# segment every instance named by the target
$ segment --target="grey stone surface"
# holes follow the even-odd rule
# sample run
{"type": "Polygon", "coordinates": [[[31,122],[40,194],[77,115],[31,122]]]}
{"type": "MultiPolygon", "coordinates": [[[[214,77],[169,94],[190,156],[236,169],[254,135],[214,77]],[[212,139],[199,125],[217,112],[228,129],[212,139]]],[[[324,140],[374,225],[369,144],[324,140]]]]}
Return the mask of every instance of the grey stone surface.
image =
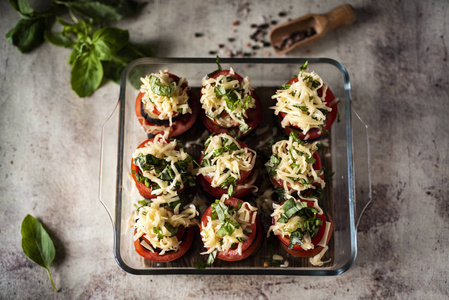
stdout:
{"type": "MultiPolygon", "coordinates": [[[[370,127],[373,192],[373,201],[361,220],[358,235],[358,256],[350,271],[335,277],[247,276],[138,276],[127,274],[115,262],[112,249],[113,237],[109,218],[97,198],[101,125],[112,110],[119,94],[119,86],[108,82],[89,98],[79,99],[70,87],[70,66],[66,63],[70,50],[46,44],[29,54],[21,54],[4,39],[0,41],[0,212],[0,299],[169,299],[173,298],[190,299],[291,299],[295,298],[344,299],[447,299],[449,295],[448,273],[449,257],[448,151],[449,147],[448,16],[449,6],[447,1],[381,1],[349,1],[357,11],[357,23],[331,33],[318,44],[290,53],[289,57],[331,57],[343,63],[351,75],[353,104],[370,127]],[[20,227],[22,219],[29,213],[41,219],[55,241],[57,255],[51,269],[56,285],[61,291],[56,294],[52,289],[45,270],[30,262],[21,249],[20,227]]],[[[252,30],[249,24],[260,23],[261,16],[270,16],[279,21],[313,12],[324,13],[342,3],[338,1],[245,1],[203,1],[171,1],[150,1],[138,17],[120,22],[116,25],[129,30],[133,41],[152,41],[161,57],[210,57],[209,51],[219,49],[220,42],[230,49],[244,49],[252,30]],[[277,16],[281,10],[289,13],[284,18],[277,16]],[[196,31],[205,34],[200,38],[193,37],[196,31]],[[227,37],[235,37],[235,42],[228,42],[227,37]],[[231,26],[238,18],[240,26],[231,26]]],[[[0,5],[0,31],[3,36],[20,18],[5,0],[0,5]]],[[[269,48],[255,51],[257,57],[274,56],[269,48]]]]}

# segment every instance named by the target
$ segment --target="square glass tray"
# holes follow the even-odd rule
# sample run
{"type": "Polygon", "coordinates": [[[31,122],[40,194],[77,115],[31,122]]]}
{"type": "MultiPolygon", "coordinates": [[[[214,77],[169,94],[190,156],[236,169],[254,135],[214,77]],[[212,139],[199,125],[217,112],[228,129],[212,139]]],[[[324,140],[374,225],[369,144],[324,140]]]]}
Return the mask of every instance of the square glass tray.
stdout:
{"type": "MultiPolygon", "coordinates": [[[[202,269],[195,268],[195,262],[207,259],[207,255],[200,255],[204,250],[197,228],[192,248],[181,259],[168,263],[156,263],[144,259],[137,254],[133,245],[133,231],[128,224],[134,205],[143,198],[138,192],[130,176],[130,165],[132,154],[137,146],[148,137],[138,121],[134,109],[140,83],[140,78],[160,70],[167,70],[181,77],[185,77],[199,101],[198,96],[202,77],[218,68],[214,58],[143,58],[130,63],[122,73],[119,99],[111,115],[105,122],[102,128],[99,199],[110,216],[114,233],[114,253],[119,266],[129,273],[143,275],[172,274],[246,274],[269,275],[338,275],[349,269],[355,259],[357,250],[357,224],[364,210],[371,200],[371,188],[369,154],[369,143],[367,127],[351,107],[351,99],[349,75],[343,65],[334,60],[325,58],[219,59],[223,69],[232,68],[243,77],[248,76],[263,105],[263,115],[258,130],[243,139],[252,149],[265,143],[270,137],[283,136],[287,137],[276,123],[273,112],[269,107],[274,105],[271,96],[279,86],[285,83],[298,74],[300,66],[309,60],[309,70],[317,72],[339,100],[339,120],[334,123],[330,131],[321,138],[322,146],[319,153],[326,170],[333,173],[332,178],[326,181],[323,207],[332,217],[334,227],[328,250],[322,261],[331,260],[320,267],[313,267],[307,258],[297,258],[285,252],[274,237],[267,238],[265,234],[260,248],[255,254],[240,262],[227,262],[216,260],[213,266],[202,269]],[[273,267],[265,262],[274,254],[281,255],[288,263],[288,267],[273,267]]],[[[187,150],[197,159],[202,147],[198,142],[203,143],[208,134],[199,117],[192,129],[176,138],[188,146],[187,150]]],[[[204,193],[198,183],[197,188],[198,196],[206,202],[197,207],[201,214],[214,200],[204,193]]],[[[269,211],[262,215],[265,233],[270,225],[269,211]]],[[[260,186],[261,192],[269,186],[265,183],[260,186]]]]}

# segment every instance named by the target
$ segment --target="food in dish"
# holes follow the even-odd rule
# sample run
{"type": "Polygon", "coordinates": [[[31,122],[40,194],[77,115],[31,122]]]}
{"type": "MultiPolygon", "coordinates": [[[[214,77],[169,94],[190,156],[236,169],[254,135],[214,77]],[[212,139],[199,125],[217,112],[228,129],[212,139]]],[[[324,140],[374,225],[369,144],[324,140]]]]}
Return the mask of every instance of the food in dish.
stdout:
{"type": "Polygon", "coordinates": [[[159,262],[168,262],[177,259],[185,254],[191,246],[194,238],[194,231],[192,226],[198,226],[198,220],[194,218],[199,215],[194,205],[190,205],[180,212],[180,203],[173,209],[165,205],[152,201],[149,202],[143,201],[144,203],[136,209],[133,213],[131,225],[134,229],[134,246],[137,253],[146,259],[159,262]]]}
{"type": "Polygon", "coordinates": [[[159,71],[159,73],[153,73],[141,79],[142,85],[135,103],[135,113],[140,123],[147,133],[154,135],[164,133],[171,137],[177,136],[183,133],[192,127],[198,115],[199,109],[199,103],[193,98],[193,94],[186,80],[166,71],[159,71]]]}
{"type": "Polygon", "coordinates": [[[257,208],[253,207],[247,202],[243,202],[242,200],[224,195],[219,200],[217,199],[206,211],[203,215],[201,221],[201,237],[205,247],[208,250],[200,254],[210,254],[207,262],[210,266],[216,258],[227,261],[237,261],[245,259],[249,256],[257,249],[261,242],[263,233],[260,219],[257,214],[257,208]]]}
{"type": "Polygon", "coordinates": [[[247,77],[243,78],[231,68],[223,71],[218,63],[219,69],[203,78],[202,83],[200,102],[203,110],[201,117],[206,128],[211,132],[216,134],[223,133],[231,134],[235,137],[239,138],[248,134],[257,127],[260,121],[262,112],[262,107],[261,102],[250,83],[250,79],[247,77]]]}
{"type": "Polygon", "coordinates": [[[272,154],[269,160],[265,165],[271,180],[274,185],[283,189],[288,194],[296,192],[300,195],[305,196],[312,191],[316,189],[321,189],[325,187],[324,174],[320,158],[317,151],[318,149],[317,142],[311,143],[307,143],[299,139],[299,133],[293,130],[289,135],[289,139],[279,141],[272,146],[272,154]]]}
{"type": "Polygon", "coordinates": [[[310,257],[310,263],[316,266],[320,266],[324,263],[320,260],[328,249],[328,244],[332,234],[333,225],[330,216],[321,209],[316,202],[298,199],[291,197],[279,205],[273,204],[274,211],[272,214],[272,224],[268,231],[268,235],[272,232],[277,236],[280,241],[283,248],[289,253],[298,257],[310,257]]]}
{"type": "Polygon", "coordinates": [[[212,135],[206,140],[204,149],[201,155],[199,163],[200,167],[197,170],[198,179],[205,191],[218,199],[224,194],[237,197],[242,197],[248,195],[251,191],[258,176],[258,171],[254,168],[256,160],[256,152],[248,147],[246,144],[234,138],[228,134],[223,133],[216,135],[212,135]]]}
{"type": "Polygon", "coordinates": [[[272,97],[277,100],[276,105],[269,108],[273,109],[284,131],[288,134],[292,131],[296,131],[300,133],[300,139],[307,140],[312,140],[321,136],[330,129],[337,116],[337,100],[330,89],[323,82],[322,78],[314,72],[307,72],[308,63],[306,62],[300,69],[298,76],[291,79],[288,83],[281,86],[272,97]]]}
{"type": "Polygon", "coordinates": [[[142,196],[150,199],[158,197],[168,203],[175,201],[179,193],[183,191],[189,184],[193,184],[194,178],[192,174],[193,170],[192,158],[176,140],[169,140],[160,134],[152,138],[141,143],[134,152],[131,162],[131,166],[132,176],[135,182],[137,188],[142,196]]]}

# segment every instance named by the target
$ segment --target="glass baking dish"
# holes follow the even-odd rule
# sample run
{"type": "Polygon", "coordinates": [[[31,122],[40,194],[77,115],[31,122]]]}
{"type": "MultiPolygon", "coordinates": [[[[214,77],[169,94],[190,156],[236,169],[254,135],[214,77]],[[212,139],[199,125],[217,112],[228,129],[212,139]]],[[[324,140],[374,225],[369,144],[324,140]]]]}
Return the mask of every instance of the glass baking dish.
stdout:
{"type": "MultiPolygon", "coordinates": [[[[299,73],[299,68],[307,60],[309,64],[309,70],[317,72],[339,100],[339,120],[335,122],[331,129],[321,140],[323,146],[320,151],[324,167],[333,173],[333,178],[326,182],[324,209],[331,214],[334,224],[334,232],[329,244],[329,250],[322,260],[331,259],[321,267],[315,267],[308,263],[308,259],[294,257],[284,251],[278,244],[277,239],[264,237],[263,244],[256,254],[240,262],[224,262],[216,260],[213,266],[202,269],[195,268],[195,262],[208,258],[199,254],[204,251],[197,229],[193,247],[182,258],[170,263],[156,263],[145,260],[135,252],[132,239],[133,232],[127,223],[137,201],[142,199],[130,177],[130,163],[133,151],[140,143],[148,138],[146,133],[136,118],[134,107],[141,77],[160,70],[168,70],[173,73],[186,78],[198,98],[201,80],[204,76],[217,68],[215,58],[143,58],[130,63],[122,74],[119,99],[112,113],[102,126],[99,199],[110,216],[114,233],[114,253],[119,266],[129,273],[142,275],[173,274],[241,274],[274,275],[338,275],[349,269],[355,259],[357,251],[357,225],[364,210],[371,200],[371,191],[368,128],[351,107],[351,96],[349,76],[344,66],[335,60],[325,58],[219,59],[224,70],[230,67],[243,76],[249,76],[263,104],[263,115],[259,130],[243,140],[251,147],[255,147],[269,137],[283,134],[276,124],[273,112],[268,107],[273,105],[271,96],[279,86],[285,83],[299,73]],[[288,263],[287,267],[270,267],[266,262],[274,254],[281,255],[288,263]]],[[[196,143],[206,138],[207,133],[199,117],[193,128],[178,138],[187,146],[187,151],[197,158],[202,147],[196,143]]],[[[264,220],[264,229],[267,230],[270,220],[266,213],[261,215],[264,220]]],[[[198,197],[206,197],[198,184],[198,197]]],[[[210,205],[212,199],[206,199],[206,206],[210,205]]],[[[199,207],[200,212],[204,211],[204,207],[199,207]]]]}

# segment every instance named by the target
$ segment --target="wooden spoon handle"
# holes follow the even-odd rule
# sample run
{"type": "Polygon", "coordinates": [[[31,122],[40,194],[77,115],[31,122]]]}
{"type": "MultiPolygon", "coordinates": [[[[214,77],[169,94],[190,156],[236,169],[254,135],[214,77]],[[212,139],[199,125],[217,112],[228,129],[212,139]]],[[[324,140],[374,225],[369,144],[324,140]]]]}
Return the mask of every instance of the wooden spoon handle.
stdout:
{"type": "Polygon", "coordinates": [[[333,9],[333,10],[326,14],[327,19],[328,17],[328,21],[327,30],[329,31],[342,26],[352,24],[355,20],[355,14],[354,10],[352,6],[348,4],[344,4],[337,7],[333,9]]]}

